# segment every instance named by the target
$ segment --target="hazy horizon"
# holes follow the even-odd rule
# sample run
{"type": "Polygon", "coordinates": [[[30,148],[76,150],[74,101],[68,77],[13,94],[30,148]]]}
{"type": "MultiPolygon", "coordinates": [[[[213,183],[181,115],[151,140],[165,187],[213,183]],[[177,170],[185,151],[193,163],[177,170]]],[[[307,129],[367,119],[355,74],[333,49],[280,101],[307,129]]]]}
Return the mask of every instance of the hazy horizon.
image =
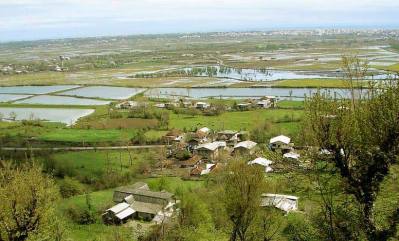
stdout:
{"type": "Polygon", "coordinates": [[[125,0],[88,0],[84,1],[72,0],[19,0],[11,1],[0,0],[0,42],[27,40],[70,38],[150,34],[185,33],[226,31],[257,31],[277,29],[343,28],[380,28],[391,29],[399,27],[399,19],[396,15],[399,10],[399,1],[390,1],[354,0],[350,1],[338,0],[319,1],[315,0],[272,0],[268,1],[256,0],[201,0],[142,0],[138,2],[125,0]]]}

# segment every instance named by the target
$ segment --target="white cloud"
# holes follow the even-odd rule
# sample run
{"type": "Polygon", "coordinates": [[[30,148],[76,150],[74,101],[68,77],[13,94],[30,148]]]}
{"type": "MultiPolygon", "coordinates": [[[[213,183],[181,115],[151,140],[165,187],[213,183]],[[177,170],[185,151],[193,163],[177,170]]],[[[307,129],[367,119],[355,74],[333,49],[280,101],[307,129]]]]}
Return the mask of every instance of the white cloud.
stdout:
{"type": "Polygon", "coordinates": [[[162,24],[162,31],[179,31],[179,29],[189,29],[192,25],[192,31],[203,30],[213,30],[213,26],[232,28],[236,27],[257,28],[261,27],[265,28],[282,26],[299,27],[319,25],[324,26],[329,26],[333,24],[348,25],[386,25],[399,26],[399,20],[396,16],[399,11],[399,1],[387,0],[242,0],[12,0],[0,0],[0,25],[1,39],[9,31],[15,32],[22,31],[33,31],[43,29],[58,29],[72,27],[89,27],[96,28],[98,32],[104,31],[106,33],[114,25],[132,23],[140,23],[143,29],[151,29],[156,32],[157,24],[162,24]],[[202,29],[196,29],[200,25],[202,29]]]}

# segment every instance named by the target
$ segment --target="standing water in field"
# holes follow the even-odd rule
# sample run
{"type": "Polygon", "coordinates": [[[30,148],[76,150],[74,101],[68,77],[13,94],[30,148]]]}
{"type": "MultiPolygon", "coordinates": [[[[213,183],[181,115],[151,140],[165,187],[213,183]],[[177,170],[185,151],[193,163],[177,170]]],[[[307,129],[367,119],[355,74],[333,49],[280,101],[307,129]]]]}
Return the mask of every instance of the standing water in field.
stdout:
{"type": "Polygon", "coordinates": [[[94,112],[94,109],[77,109],[55,108],[22,108],[0,107],[0,113],[2,114],[2,118],[7,121],[11,121],[16,120],[43,120],[53,122],[59,122],[64,123],[68,125],[74,124],[79,118],[86,116],[94,112]]]}

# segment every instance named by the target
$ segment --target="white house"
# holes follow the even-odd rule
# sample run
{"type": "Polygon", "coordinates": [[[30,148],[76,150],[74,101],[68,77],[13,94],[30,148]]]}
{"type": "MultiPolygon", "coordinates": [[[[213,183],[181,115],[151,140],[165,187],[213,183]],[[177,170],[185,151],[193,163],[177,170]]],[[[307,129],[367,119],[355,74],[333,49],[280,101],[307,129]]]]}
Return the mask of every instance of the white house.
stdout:
{"type": "Polygon", "coordinates": [[[269,144],[269,145],[272,150],[279,149],[285,149],[290,150],[292,149],[290,145],[291,141],[292,140],[288,137],[283,135],[279,135],[279,136],[274,137],[270,139],[269,144]]]}
{"type": "Polygon", "coordinates": [[[270,160],[260,157],[257,158],[253,160],[248,162],[248,165],[259,165],[264,167],[266,173],[269,172],[273,171],[273,170],[270,166],[273,162],[270,160]]]}
{"type": "Polygon", "coordinates": [[[240,142],[235,145],[234,146],[234,151],[235,153],[248,154],[253,154],[254,151],[257,144],[256,142],[251,141],[247,140],[249,141],[244,141],[240,142]]]}
{"type": "Polygon", "coordinates": [[[205,102],[196,102],[195,104],[195,108],[200,109],[207,109],[211,106],[207,103],[205,102]]]}
{"type": "Polygon", "coordinates": [[[204,158],[207,158],[213,160],[217,157],[219,156],[219,151],[225,149],[226,147],[226,142],[222,141],[214,141],[216,142],[209,143],[205,143],[197,146],[195,149],[198,154],[204,158]]]}
{"type": "Polygon", "coordinates": [[[264,207],[268,207],[273,206],[286,212],[294,211],[298,210],[298,197],[294,196],[286,195],[265,193],[261,195],[261,206],[264,207]]]}

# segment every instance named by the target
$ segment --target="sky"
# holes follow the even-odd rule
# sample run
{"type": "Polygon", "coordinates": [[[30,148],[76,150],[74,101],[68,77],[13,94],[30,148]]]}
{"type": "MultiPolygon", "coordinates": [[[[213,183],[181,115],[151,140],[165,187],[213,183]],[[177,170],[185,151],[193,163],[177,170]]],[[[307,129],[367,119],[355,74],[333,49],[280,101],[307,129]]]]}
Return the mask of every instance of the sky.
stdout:
{"type": "Polygon", "coordinates": [[[399,0],[394,0],[0,0],[0,41],[27,40],[55,38],[118,35],[169,33],[207,32],[216,31],[243,31],[294,28],[399,28],[399,0]]]}

